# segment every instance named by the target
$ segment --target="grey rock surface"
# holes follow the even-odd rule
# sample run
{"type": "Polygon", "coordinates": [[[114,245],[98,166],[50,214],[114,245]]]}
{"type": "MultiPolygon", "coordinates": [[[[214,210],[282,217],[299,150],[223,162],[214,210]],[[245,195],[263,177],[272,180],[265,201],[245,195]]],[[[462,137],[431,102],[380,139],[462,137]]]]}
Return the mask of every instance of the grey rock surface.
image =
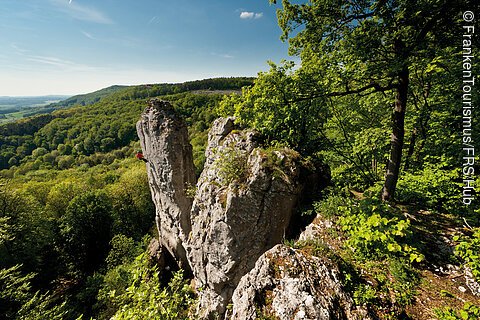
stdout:
{"type": "Polygon", "coordinates": [[[199,311],[201,317],[207,318],[216,315],[222,317],[234,291],[242,276],[251,270],[260,255],[282,241],[301,188],[298,182],[299,166],[297,162],[299,154],[287,149],[268,152],[257,147],[258,134],[254,131],[245,130],[241,131],[235,129],[232,118],[219,118],[213,125],[209,135],[205,166],[197,184],[197,190],[191,212],[192,224],[192,231],[187,241],[188,256],[195,278],[201,288],[199,311]]]}
{"type": "Polygon", "coordinates": [[[189,142],[186,124],[174,111],[172,106],[167,102],[154,99],[150,101],[148,106],[142,114],[140,119],[137,123],[137,130],[144,156],[147,161],[147,172],[153,201],[156,208],[156,223],[159,235],[159,241],[177,261],[180,267],[186,270],[190,270],[184,246],[184,242],[191,229],[190,212],[192,201],[186,194],[186,188],[191,185],[195,185],[196,180],[192,155],[192,148],[189,142]]]}
{"type": "Polygon", "coordinates": [[[352,319],[351,301],[343,292],[338,279],[339,272],[334,266],[318,258],[309,258],[286,247],[276,245],[283,240],[304,185],[300,177],[302,168],[299,154],[287,148],[262,149],[259,134],[252,130],[239,130],[234,123],[234,118],[220,118],[213,123],[209,136],[204,169],[197,184],[195,179],[192,151],[185,123],[178,117],[168,102],[151,100],[136,126],[145,158],[152,197],[156,207],[156,222],[159,235],[158,243],[152,242],[149,255],[163,265],[166,260],[162,255],[167,250],[182,268],[193,273],[199,296],[197,314],[200,318],[221,319],[254,319],[259,296],[266,303],[271,300],[271,311],[281,319],[335,319],[352,319]],[[186,189],[195,185],[196,189],[194,199],[187,197],[186,189]],[[284,268],[290,265],[299,273],[284,268]],[[233,312],[226,306],[233,302],[233,312]]]}
{"type": "Polygon", "coordinates": [[[340,280],[341,274],[336,264],[324,257],[312,256],[300,250],[295,250],[284,245],[277,245],[260,257],[251,271],[243,277],[234,292],[233,297],[233,307],[230,314],[226,314],[226,319],[251,320],[256,319],[262,316],[272,316],[277,319],[307,319],[316,320],[339,319],[370,319],[366,310],[353,308],[353,299],[345,292],[340,280]]]}
{"type": "Polygon", "coordinates": [[[157,265],[160,269],[165,267],[165,257],[163,253],[163,248],[158,239],[154,238],[152,238],[147,248],[147,250],[148,256],[150,261],[157,265]]]}

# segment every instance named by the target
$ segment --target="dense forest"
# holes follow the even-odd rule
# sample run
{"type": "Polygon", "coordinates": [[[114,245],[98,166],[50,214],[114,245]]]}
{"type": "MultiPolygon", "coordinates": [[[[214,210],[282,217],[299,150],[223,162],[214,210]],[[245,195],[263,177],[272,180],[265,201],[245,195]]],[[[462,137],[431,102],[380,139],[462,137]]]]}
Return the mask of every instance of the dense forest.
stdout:
{"type": "MultiPolygon", "coordinates": [[[[286,238],[284,244],[332,256],[343,265],[345,285],[350,290],[356,304],[364,306],[379,319],[480,319],[480,297],[456,280],[466,272],[474,282],[480,282],[480,199],[470,186],[480,186],[479,167],[471,152],[480,140],[480,126],[473,107],[478,101],[478,90],[465,88],[465,82],[478,72],[478,64],[465,62],[465,56],[478,56],[478,36],[462,37],[472,31],[463,27],[462,11],[480,12],[476,1],[423,0],[417,1],[285,1],[277,17],[283,40],[288,41],[291,54],[300,58],[301,64],[285,61],[279,64],[270,63],[270,71],[259,73],[256,78],[220,78],[176,84],[158,84],[124,87],[117,86],[57,103],[54,111],[0,126],[0,319],[189,319],[196,302],[194,293],[181,270],[163,279],[145,251],[150,240],[155,234],[153,208],[144,163],[133,158],[140,147],[134,126],[149,98],[157,97],[171,102],[188,124],[197,175],[202,171],[209,126],[216,117],[234,115],[238,124],[258,130],[272,147],[287,146],[299,152],[306,163],[324,163],[330,170],[332,185],[301,209],[304,216],[326,221],[332,226],[315,242],[304,242],[286,238]]],[[[258,319],[273,319],[259,310],[258,319]]]]}

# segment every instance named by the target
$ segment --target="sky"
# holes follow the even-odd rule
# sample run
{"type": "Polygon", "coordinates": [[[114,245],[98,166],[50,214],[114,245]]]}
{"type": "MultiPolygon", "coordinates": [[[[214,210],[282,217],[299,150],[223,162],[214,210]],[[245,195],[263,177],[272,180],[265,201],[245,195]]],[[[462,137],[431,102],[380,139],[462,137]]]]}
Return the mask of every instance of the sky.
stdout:
{"type": "Polygon", "coordinates": [[[268,0],[0,0],[0,96],[27,96],[56,94],[72,95],[90,92],[113,85],[126,85],[152,83],[171,83],[225,76],[254,76],[260,71],[268,70],[267,60],[278,63],[283,59],[288,59],[287,45],[279,40],[281,31],[277,24],[276,11],[281,5],[270,5],[268,0]]]}

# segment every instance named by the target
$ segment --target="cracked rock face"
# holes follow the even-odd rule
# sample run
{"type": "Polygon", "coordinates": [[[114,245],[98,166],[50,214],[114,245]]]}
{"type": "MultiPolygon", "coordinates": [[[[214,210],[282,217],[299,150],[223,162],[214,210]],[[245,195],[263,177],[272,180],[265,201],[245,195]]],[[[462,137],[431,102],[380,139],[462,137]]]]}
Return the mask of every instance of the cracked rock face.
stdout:
{"type": "Polygon", "coordinates": [[[340,280],[341,274],[336,264],[326,258],[313,256],[283,245],[277,245],[260,257],[251,271],[243,277],[234,292],[233,297],[233,307],[231,313],[225,318],[232,319],[245,320],[256,319],[262,316],[272,316],[276,319],[303,319],[307,320],[354,319],[362,320],[370,318],[366,310],[360,309],[354,309],[352,299],[344,290],[340,280]]]}
{"type": "Polygon", "coordinates": [[[156,223],[159,235],[159,242],[175,259],[183,270],[189,270],[184,243],[186,237],[191,230],[190,213],[192,199],[187,197],[184,190],[190,185],[195,185],[195,174],[191,146],[188,139],[187,127],[183,120],[175,114],[173,108],[168,102],[157,100],[151,100],[137,123],[137,130],[144,156],[147,161],[147,172],[153,200],[156,208],[156,223]]]}
{"type": "MultiPolygon", "coordinates": [[[[201,318],[218,318],[229,317],[226,306],[231,303],[234,290],[243,301],[247,299],[237,287],[247,272],[253,280],[255,276],[251,271],[259,257],[284,239],[286,231],[303,187],[300,177],[300,155],[289,149],[263,149],[259,147],[260,134],[251,130],[237,130],[233,118],[220,118],[214,122],[210,131],[204,170],[196,184],[192,156],[192,148],[188,140],[187,128],[168,102],[151,100],[136,126],[145,158],[152,197],[156,207],[156,222],[159,235],[158,245],[152,247],[152,256],[157,257],[167,250],[182,269],[193,272],[199,295],[199,304],[197,315],[201,318]],[[196,191],[193,200],[186,195],[186,189],[196,185],[196,191]]],[[[279,309],[290,294],[305,297],[302,301],[308,306],[317,303],[316,296],[308,296],[295,286],[296,280],[288,278],[285,283],[286,297],[278,292],[279,309]]],[[[239,306],[235,310],[237,319],[242,319],[239,306]]],[[[304,308],[307,316],[312,311],[304,308]]],[[[260,279],[262,273],[254,279],[260,279]]]]}
{"type": "Polygon", "coordinates": [[[188,257],[195,277],[201,287],[199,312],[201,317],[222,316],[241,277],[251,270],[260,255],[282,241],[300,191],[298,180],[299,169],[298,154],[288,149],[267,152],[257,147],[258,134],[253,131],[239,131],[234,129],[233,118],[221,118],[215,121],[209,134],[209,141],[206,153],[207,158],[204,169],[197,184],[197,190],[191,213],[192,231],[187,241],[188,257]]]}

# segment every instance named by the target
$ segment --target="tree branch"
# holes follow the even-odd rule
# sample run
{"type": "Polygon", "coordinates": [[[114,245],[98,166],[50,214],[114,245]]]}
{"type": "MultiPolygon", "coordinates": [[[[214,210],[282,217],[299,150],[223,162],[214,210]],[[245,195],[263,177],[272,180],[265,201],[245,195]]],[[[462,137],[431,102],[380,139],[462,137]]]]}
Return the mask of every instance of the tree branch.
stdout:
{"type": "Polygon", "coordinates": [[[369,84],[357,89],[349,89],[347,84],[346,86],[346,90],[342,91],[326,93],[315,95],[316,94],[300,97],[289,101],[290,103],[297,102],[319,98],[340,97],[355,94],[359,94],[371,89],[375,89],[369,93],[378,92],[383,92],[391,90],[395,88],[395,86],[392,81],[388,85],[382,86],[375,82],[372,82],[369,84]]]}

